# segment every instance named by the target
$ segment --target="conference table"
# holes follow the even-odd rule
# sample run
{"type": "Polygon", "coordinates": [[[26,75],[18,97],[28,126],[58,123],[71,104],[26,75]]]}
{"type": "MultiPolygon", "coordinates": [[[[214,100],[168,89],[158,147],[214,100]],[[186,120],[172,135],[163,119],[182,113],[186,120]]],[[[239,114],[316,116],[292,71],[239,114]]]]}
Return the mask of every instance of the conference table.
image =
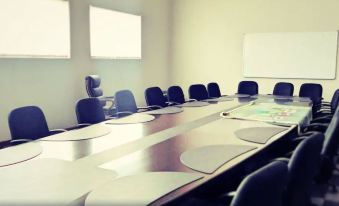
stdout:
{"type": "MultiPolygon", "coordinates": [[[[184,107],[181,113],[155,115],[155,119],[149,122],[133,124],[111,124],[110,120],[83,128],[66,132],[51,136],[32,142],[0,150],[0,157],[12,157],[0,160],[0,180],[2,184],[0,191],[0,204],[34,204],[38,203],[52,205],[95,205],[99,203],[110,205],[160,205],[173,203],[188,194],[202,190],[210,185],[228,185],[227,180],[234,179],[241,180],[241,174],[246,175],[262,165],[265,159],[271,158],[284,142],[295,136],[301,123],[306,125],[311,118],[311,100],[301,100],[295,97],[293,101],[287,101],[280,102],[278,97],[257,96],[251,97],[241,97],[234,96],[222,101],[211,101],[208,106],[198,107],[184,107]],[[227,114],[235,114],[239,109],[262,103],[287,107],[299,108],[304,112],[297,123],[281,124],[250,119],[233,118],[227,114]],[[258,139],[258,135],[264,137],[258,139]]],[[[284,109],[281,114],[286,115],[284,109]]]]}

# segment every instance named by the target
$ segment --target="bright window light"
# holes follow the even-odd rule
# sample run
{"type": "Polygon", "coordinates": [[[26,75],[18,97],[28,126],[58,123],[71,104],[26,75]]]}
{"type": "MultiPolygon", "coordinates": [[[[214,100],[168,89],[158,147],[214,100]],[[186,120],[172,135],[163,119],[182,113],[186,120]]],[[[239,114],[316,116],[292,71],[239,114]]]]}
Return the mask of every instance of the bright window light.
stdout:
{"type": "Polygon", "coordinates": [[[0,0],[0,57],[5,58],[70,58],[70,35],[69,12],[69,6],[68,1],[58,0],[0,0]]]}
{"type": "Polygon", "coordinates": [[[91,57],[95,58],[114,59],[141,59],[141,16],[129,14],[101,8],[90,6],[90,31],[91,57]]]}

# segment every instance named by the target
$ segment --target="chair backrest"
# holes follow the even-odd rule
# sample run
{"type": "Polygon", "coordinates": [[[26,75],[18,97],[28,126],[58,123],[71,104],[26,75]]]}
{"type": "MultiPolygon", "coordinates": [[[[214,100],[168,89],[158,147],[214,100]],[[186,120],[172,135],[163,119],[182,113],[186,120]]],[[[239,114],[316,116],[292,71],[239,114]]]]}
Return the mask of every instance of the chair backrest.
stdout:
{"type": "Polygon", "coordinates": [[[210,82],[212,83],[208,83],[207,88],[209,97],[212,98],[216,98],[221,97],[221,94],[220,89],[218,84],[214,82],[210,82]]]}
{"type": "Polygon", "coordinates": [[[240,83],[239,81],[238,88],[238,93],[241,94],[255,95],[258,94],[258,86],[257,82],[253,81],[241,81],[240,83]]]}
{"type": "Polygon", "coordinates": [[[235,196],[230,205],[233,206],[247,206],[251,205],[256,206],[282,206],[282,199],[283,192],[287,183],[288,174],[287,163],[280,161],[274,161],[251,174],[244,179],[238,188],[235,196]]]}
{"type": "Polygon", "coordinates": [[[310,200],[310,196],[311,186],[316,173],[320,165],[320,154],[322,147],[324,139],[324,135],[320,133],[314,133],[301,142],[297,147],[293,153],[290,159],[288,164],[289,172],[289,177],[286,190],[285,197],[285,205],[292,206],[306,206],[310,200]]]}
{"type": "Polygon", "coordinates": [[[100,87],[101,80],[99,76],[97,75],[90,75],[85,78],[86,85],[86,89],[89,96],[90,97],[99,97],[103,95],[103,92],[101,88],[100,87]]]}
{"type": "Polygon", "coordinates": [[[162,91],[159,87],[150,87],[145,90],[145,96],[146,102],[148,106],[157,106],[164,107],[168,106],[166,97],[164,95],[162,91]]]}
{"type": "Polygon", "coordinates": [[[334,93],[331,100],[331,109],[333,113],[335,112],[339,102],[339,89],[337,89],[334,93]]]}
{"type": "Polygon", "coordinates": [[[185,99],[183,91],[181,87],[179,86],[172,86],[168,88],[167,93],[168,100],[169,102],[173,102],[181,104],[185,103],[185,99]]]}
{"type": "Polygon", "coordinates": [[[87,98],[79,100],[76,105],[76,113],[77,119],[79,124],[85,123],[94,124],[101,122],[105,120],[105,116],[104,111],[98,98],[92,97],[94,98],[87,98]]]}
{"type": "Polygon", "coordinates": [[[138,109],[136,103],[133,93],[129,90],[120,90],[122,91],[117,91],[115,94],[115,103],[116,111],[119,112],[127,112],[136,113],[138,109]]]}
{"type": "Polygon", "coordinates": [[[16,108],[10,112],[8,119],[9,127],[11,135],[13,140],[18,139],[31,139],[33,140],[48,136],[51,135],[50,134],[46,119],[43,112],[39,107],[35,106],[26,106],[24,107],[16,108]]]}
{"type": "Polygon", "coordinates": [[[321,103],[323,89],[321,84],[311,83],[305,83],[300,86],[299,95],[301,97],[308,97],[312,100],[313,104],[313,105],[317,105],[321,103]]]}
{"type": "Polygon", "coordinates": [[[209,97],[208,98],[208,93],[206,87],[202,84],[194,84],[189,87],[189,98],[191,99],[195,99],[199,101],[202,100],[208,99],[209,97]]]}
{"type": "Polygon", "coordinates": [[[273,92],[273,95],[288,96],[293,96],[294,90],[294,85],[292,83],[284,82],[279,82],[275,84],[273,92]]]}

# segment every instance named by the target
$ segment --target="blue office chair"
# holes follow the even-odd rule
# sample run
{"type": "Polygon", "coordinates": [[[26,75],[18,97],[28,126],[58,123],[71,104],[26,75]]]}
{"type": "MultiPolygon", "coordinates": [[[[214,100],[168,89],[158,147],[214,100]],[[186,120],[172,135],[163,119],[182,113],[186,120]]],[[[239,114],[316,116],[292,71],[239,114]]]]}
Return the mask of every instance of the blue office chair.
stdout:
{"type": "Polygon", "coordinates": [[[217,83],[213,82],[209,83],[208,83],[207,87],[209,98],[218,98],[222,96],[220,90],[219,85],[217,83]]]}
{"type": "Polygon", "coordinates": [[[335,185],[329,182],[332,176],[333,172],[335,168],[335,157],[337,156],[337,152],[339,148],[339,107],[338,107],[335,112],[332,119],[327,128],[324,134],[325,136],[324,144],[321,152],[322,156],[320,167],[320,169],[315,179],[319,183],[328,183],[333,189],[333,191],[337,191],[335,185]]]}
{"type": "Polygon", "coordinates": [[[101,80],[99,76],[97,75],[90,75],[85,78],[86,88],[87,92],[89,97],[95,97],[99,99],[102,107],[103,107],[105,114],[110,115],[114,113],[115,112],[114,107],[114,97],[104,96],[103,97],[103,92],[101,88],[100,89],[101,80]]]}
{"type": "Polygon", "coordinates": [[[288,163],[289,176],[287,186],[285,193],[284,201],[286,206],[307,206],[310,202],[310,192],[312,183],[315,176],[319,167],[321,158],[321,152],[324,139],[324,135],[320,133],[315,132],[301,142],[297,147],[293,153],[288,163]]]}
{"type": "Polygon", "coordinates": [[[231,203],[231,206],[282,206],[282,199],[283,192],[287,183],[288,175],[287,163],[280,161],[275,161],[267,165],[254,172],[248,176],[242,181],[237,190],[236,194],[231,203]]]}
{"type": "Polygon", "coordinates": [[[147,110],[147,108],[145,108],[137,107],[135,99],[133,93],[129,90],[120,90],[115,93],[115,98],[116,116],[119,117],[126,116],[131,114],[136,113],[140,110],[147,110]]]}
{"type": "Polygon", "coordinates": [[[313,108],[312,106],[313,114],[321,107],[322,95],[323,89],[321,84],[311,83],[305,83],[301,85],[299,92],[299,96],[302,97],[307,97],[311,99],[313,103],[313,108]]]}
{"type": "Polygon", "coordinates": [[[294,90],[294,85],[292,83],[284,82],[279,82],[275,84],[273,92],[273,95],[286,96],[293,96],[294,90]]]}
{"type": "Polygon", "coordinates": [[[168,101],[171,102],[179,104],[182,104],[186,102],[185,99],[183,91],[180,86],[172,86],[168,88],[167,93],[168,101]]]}
{"type": "Polygon", "coordinates": [[[319,118],[324,119],[326,123],[326,120],[325,119],[329,120],[327,122],[329,122],[335,112],[339,102],[339,89],[337,89],[334,93],[332,97],[331,102],[322,102],[318,111],[316,111],[313,115],[313,119],[315,119],[314,121],[316,122],[320,120],[319,118]]]}
{"type": "Polygon", "coordinates": [[[205,100],[209,98],[208,93],[206,87],[202,84],[194,84],[189,87],[189,97],[190,99],[194,99],[198,101],[205,100]]]}
{"type": "Polygon", "coordinates": [[[166,107],[170,105],[167,101],[167,100],[162,91],[159,87],[150,87],[145,90],[145,96],[146,102],[149,108],[157,109],[158,108],[162,108],[166,107]]]}
{"type": "Polygon", "coordinates": [[[258,86],[257,82],[253,81],[241,81],[240,83],[239,81],[238,88],[238,92],[236,93],[241,94],[246,94],[251,96],[253,95],[257,95],[258,93],[258,86]]]}
{"type": "Polygon", "coordinates": [[[39,107],[35,106],[26,106],[24,107],[17,108],[11,111],[8,118],[8,122],[11,135],[12,139],[11,143],[14,144],[21,143],[42,138],[48,136],[62,132],[67,130],[59,129],[53,130],[49,130],[46,119],[43,112],[39,107]]]}
{"type": "Polygon", "coordinates": [[[105,120],[105,114],[100,101],[98,98],[86,98],[79,100],[76,104],[76,113],[77,119],[79,124],[95,124],[101,122],[105,120]]]}

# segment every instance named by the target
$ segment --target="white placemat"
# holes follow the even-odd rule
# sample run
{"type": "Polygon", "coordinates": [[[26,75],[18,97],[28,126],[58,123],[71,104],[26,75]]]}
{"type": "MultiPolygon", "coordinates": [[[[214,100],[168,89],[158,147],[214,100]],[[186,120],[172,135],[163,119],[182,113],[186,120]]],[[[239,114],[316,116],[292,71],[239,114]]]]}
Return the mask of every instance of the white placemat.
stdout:
{"type": "Polygon", "coordinates": [[[111,180],[116,176],[116,172],[95,168],[81,167],[71,162],[53,159],[36,159],[31,161],[16,165],[17,166],[0,168],[0,180],[1,184],[0,191],[0,205],[66,205],[85,195],[93,189],[111,180]]]}
{"type": "Polygon", "coordinates": [[[178,113],[183,111],[183,108],[171,106],[167,107],[160,109],[153,110],[145,112],[143,113],[155,115],[158,114],[171,114],[178,113]]]}
{"type": "Polygon", "coordinates": [[[183,164],[192,169],[204,173],[211,174],[214,172],[224,164],[240,155],[252,150],[257,148],[256,147],[243,145],[210,145],[206,146],[200,147],[186,151],[180,155],[180,159],[183,164]]]}
{"type": "Polygon", "coordinates": [[[107,124],[132,124],[148,122],[153,120],[156,118],[152,115],[143,113],[134,113],[134,114],[119,118],[115,119],[112,119],[105,122],[107,124]]]}
{"type": "Polygon", "coordinates": [[[87,197],[85,202],[85,206],[109,205],[112,206],[129,206],[131,205],[136,206],[147,205],[172,191],[203,177],[202,175],[198,174],[191,173],[173,172],[152,172],[150,173],[144,173],[131,176],[127,176],[123,177],[113,180],[102,186],[92,191],[87,197]]]}
{"type": "Polygon", "coordinates": [[[19,145],[13,146],[3,149],[0,150],[0,167],[8,166],[14,164],[29,160],[41,154],[42,152],[42,148],[40,144],[36,142],[30,142],[28,143],[24,143],[19,145]]]}
{"type": "Polygon", "coordinates": [[[251,128],[246,128],[238,130],[234,132],[236,136],[240,139],[247,141],[261,144],[265,144],[268,140],[274,136],[279,133],[287,130],[289,128],[279,127],[249,127],[251,128]]]}
{"type": "Polygon", "coordinates": [[[111,128],[102,124],[96,124],[94,125],[88,126],[83,128],[69,131],[46,137],[39,140],[40,141],[78,141],[82,140],[91,139],[103,136],[108,134],[111,132],[111,128]]]}
{"type": "Polygon", "coordinates": [[[198,101],[193,101],[191,102],[187,102],[183,104],[178,105],[178,106],[183,107],[197,107],[208,106],[209,104],[208,102],[198,101]]]}

